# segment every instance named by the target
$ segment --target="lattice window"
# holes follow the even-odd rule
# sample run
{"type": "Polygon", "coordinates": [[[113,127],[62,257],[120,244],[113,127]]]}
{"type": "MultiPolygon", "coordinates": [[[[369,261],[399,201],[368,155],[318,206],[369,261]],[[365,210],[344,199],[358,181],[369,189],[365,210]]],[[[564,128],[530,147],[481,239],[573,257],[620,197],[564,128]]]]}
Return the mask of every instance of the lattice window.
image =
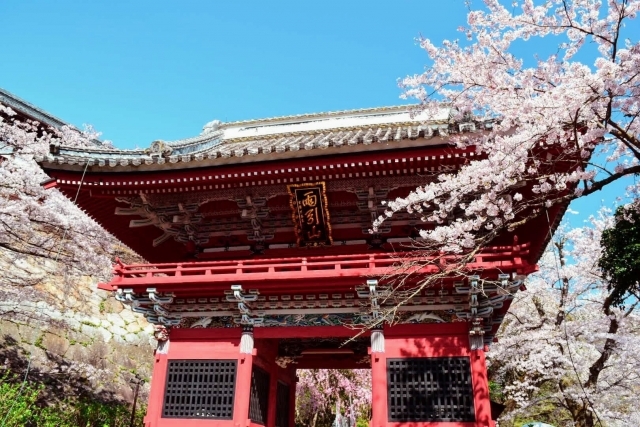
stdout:
{"type": "Polygon", "coordinates": [[[289,427],[290,395],[290,386],[282,382],[278,382],[277,388],[276,409],[276,427],[289,427]]]}
{"type": "Polygon", "coordinates": [[[269,374],[255,365],[253,365],[252,370],[249,418],[256,423],[266,425],[269,398],[270,378],[269,374]]]}
{"type": "Polygon", "coordinates": [[[169,360],[168,367],[162,417],[169,418],[198,418],[221,419],[232,419],[233,415],[237,360],[169,360]]]}
{"type": "Polygon", "coordinates": [[[439,421],[446,422],[475,420],[472,386],[469,357],[455,357],[443,358],[422,358],[388,359],[387,364],[389,421],[439,421]]]}

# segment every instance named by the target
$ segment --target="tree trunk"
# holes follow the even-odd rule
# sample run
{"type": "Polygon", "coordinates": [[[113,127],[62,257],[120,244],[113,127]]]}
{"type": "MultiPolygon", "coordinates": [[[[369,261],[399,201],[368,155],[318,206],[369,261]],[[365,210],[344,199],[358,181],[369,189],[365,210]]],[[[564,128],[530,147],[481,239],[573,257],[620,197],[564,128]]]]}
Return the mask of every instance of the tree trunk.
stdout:
{"type": "Polygon", "coordinates": [[[576,423],[577,427],[594,427],[595,423],[594,422],[593,413],[584,405],[577,414],[577,417],[574,418],[576,423]]]}
{"type": "Polygon", "coordinates": [[[595,427],[594,419],[592,411],[589,410],[589,403],[583,400],[581,401],[576,401],[572,399],[565,399],[565,402],[571,414],[573,420],[576,424],[576,427],[595,427]]]}
{"type": "MultiPolygon", "coordinates": [[[[597,360],[593,363],[589,369],[589,377],[585,385],[586,388],[594,388],[596,387],[599,375],[614,351],[617,342],[611,338],[607,338],[602,352],[597,360]]],[[[609,334],[616,334],[619,327],[619,323],[616,317],[610,318],[610,323],[608,331],[609,334]]]]}
{"type": "MultiPolygon", "coordinates": [[[[561,287],[560,289],[561,293],[560,297],[559,308],[556,318],[555,325],[560,326],[563,322],[566,316],[565,311],[565,304],[569,289],[570,285],[569,278],[563,277],[558,279],[562,280],[561,281],[561,287]]],[[[564,251],[565,239],[562,239],[554,244],[558,250],[558,255],[561,269],[566,263],[564,251]]]]}

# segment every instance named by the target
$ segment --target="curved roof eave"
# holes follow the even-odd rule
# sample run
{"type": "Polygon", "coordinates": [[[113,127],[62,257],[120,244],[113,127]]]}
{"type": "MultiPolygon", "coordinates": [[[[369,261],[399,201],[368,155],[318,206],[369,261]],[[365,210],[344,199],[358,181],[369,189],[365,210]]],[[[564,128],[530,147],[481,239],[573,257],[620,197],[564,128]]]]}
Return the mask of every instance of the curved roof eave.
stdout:
{"type": "Polygon", "coordinates": [[[240,122],[221,123],[216,120],[205,125],[203,133],[195,137],[171,142],[154,141],[148,149],[122,150],[106,148],[79,149],[61,146],[52,148],[50,155],[38,157],[37,161],[50,164],[49,168],[74,170],[88,164],[110,173],[132,169],[147,171],[166,169],[193,168],[226,164],[232,164],[351,153],[373,149],[383,150],[416,146],[413,142],[406,143],[401,141],[422,139],[421,145],[441,145],[451,132],[455,133],[480,130],[476,122],[454,123],[450,121],[450,109],[444,108],[433,117],[408,111],[411,106],[398,106],[346,111],[342,112],[310,114],[240,122]]]}

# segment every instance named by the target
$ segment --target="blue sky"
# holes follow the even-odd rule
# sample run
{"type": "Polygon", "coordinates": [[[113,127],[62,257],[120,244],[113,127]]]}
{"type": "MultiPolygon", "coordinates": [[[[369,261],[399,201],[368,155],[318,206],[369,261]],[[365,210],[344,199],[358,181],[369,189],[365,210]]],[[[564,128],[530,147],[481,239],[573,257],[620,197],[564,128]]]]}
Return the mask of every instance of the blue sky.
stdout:
{"type": "Polygon", "coordinates": [[[205,123],[214,119],[227,121],[283,115],[399,104],[397,78],[422,71],[426,55],[416,46],[415,39],[421,32],[435,39],[458,37],[456,28],[465,22],[465,2],[344,1],[300,2],[146,1],[74,2],[58,0],[54,2],[4,2],[0,7],[0,36],[3,41],[0,86],[76,126],[88,122],[121,148],[145,147],[155,139],[171,140],[197,135],[205,123]]]}
{"type": "MultiPolygon", "coordinates": [[[[292,1],[125,1],[34,1],[0,3],[0,34],[1,46],[0,87],[77,126],[89,123],[120,148],[146,147],[155,139],[172,140],[197,135],[205,123],[214,119],[229,121],[293,114],[402,104],[396,79],[422,71],[427,57],[414,40],[421,34],[435,41],[459,38],[458,27],[465,24],[466,10],[464,0],[438,1],[358,1],[354,0],[310,2],[292,1]]],[[[573,222],[604,203],[609,206],[615,195],[624,193],[622,185],[573,205],[580,213],[573,222]]],[[[533,56],[532,44],[522,51],[533,56]]]]}

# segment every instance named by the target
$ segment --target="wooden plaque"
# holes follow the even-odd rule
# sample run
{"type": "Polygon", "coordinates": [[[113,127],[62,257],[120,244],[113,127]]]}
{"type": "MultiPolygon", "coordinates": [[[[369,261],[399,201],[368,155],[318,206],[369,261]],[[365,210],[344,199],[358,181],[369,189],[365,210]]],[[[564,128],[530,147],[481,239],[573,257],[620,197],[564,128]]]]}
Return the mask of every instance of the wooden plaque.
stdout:
{"type": "Polygon", "coordinates": [[[288,185],[288,190],[290,197],[290,204],[292,211],[292,216],[297,239],[298,246],[303,247],[314,247],[331,245],[332,243],[330,219],[326,194],[326,187],[324,182],[319,182],[315,183],[309,183],[288,185]]]}

